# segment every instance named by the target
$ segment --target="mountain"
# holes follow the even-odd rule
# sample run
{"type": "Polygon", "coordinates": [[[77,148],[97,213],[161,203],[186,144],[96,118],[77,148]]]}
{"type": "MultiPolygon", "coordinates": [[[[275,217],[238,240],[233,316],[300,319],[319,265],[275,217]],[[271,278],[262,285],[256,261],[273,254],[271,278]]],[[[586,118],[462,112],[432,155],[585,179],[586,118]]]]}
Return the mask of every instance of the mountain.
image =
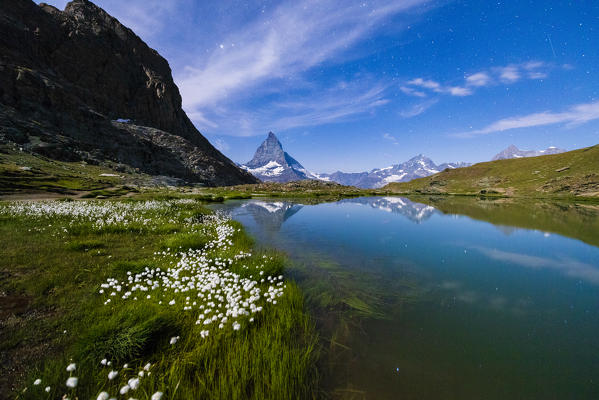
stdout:
{"type": "Polygon", "coordinates": [[[261,201],[251,201],[243,204],[242,206],[248,213],[252,215],[256,223],[261,226],[264,231],[270,234],[279,232],[283,223],[292,216],[302,209],[303,205],[289,202],[279,201],[275,202],[261,201]]]}
{"type": "Polygon", "coordinates": [[[587,148],[539,157],[527,157],[501,160],[479,163],[469,167],[443,171],[433,176],[417,179],[410,182],[388,184],[385,189],[396,193],[409,194],[448,194],[493,195],[520,197],[568,197],[581,196],[599,199],[599,145],[587,148]]]}
{"type": "Polygon", "coordinates": [[[281,144],[273,132],[269,132],[266,140],[258,147],[252,160],[241,166],[241,167],[256,177],[264,181],[277,182],[287,182],[310,179],[316,179],[316,177],[308,171],[296,160],[284,151],[281,144]]]}
{"type": "Polygon", "coordinates": [[[331,174],[320,174],[316,175],[319,179],[336,182],[345,185],[349,185],[364,188],[380,188],[392,182],[405,182],[410,180],[435,174],[448,168],[451,169],[464,167],[470,165],[465,163],[445,163],[437,165],[430,159],[421,154],[405,162],[380,169],[374,169],[370,172],[350,173],[344,173],[339,171],[331,174]]]}
{"type": "Polygon", "coordinates": [[[0,143],[11,143],[26,152],[64,161],[85,161],[91,164],[116,165],[122,170],[138,170],[153,175],[165,175],[207,185],[228,185],[257,182],[255,178],[239,168],[210,144],[197,130],[182,109],[180,93],[172,78],[168,62],[146,44],[133,32],[103,10],[87,0],[70,1],[62,11],[43,3],[38,6],[31,0],[2,0],[0,6],[0,143]]]}
{"type": "Polygon", "coordinates": [[[552,146],[544,150],[519,150],[516,146],[512,144],[492,158],[493,161],[497,160],[506,159],[520,158],[527,157],[532,157],[544,155],[557,154],[567,151],[556,147],[552,146]]]}
{"type": "Polygon", "coordinates": [[[438,211],[435,208],[429,205],[410,201],[408,198],[396,197],[386,196],[388,197],[363,197],[339,200],[340,203],[351,203],[360,204],[384,211],[402,215],[411,221],[419,224],[420,223],[428,219],[438,211]]]}

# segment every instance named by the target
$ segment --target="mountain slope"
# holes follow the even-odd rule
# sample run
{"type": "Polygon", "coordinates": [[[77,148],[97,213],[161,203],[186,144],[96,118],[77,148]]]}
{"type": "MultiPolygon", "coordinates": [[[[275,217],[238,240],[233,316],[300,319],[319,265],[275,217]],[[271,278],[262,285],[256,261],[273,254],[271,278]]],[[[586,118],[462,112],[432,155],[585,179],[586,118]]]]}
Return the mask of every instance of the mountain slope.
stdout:
{"type": "Polygon", "coordinates": [[[493,157],[492,161],[503,159],[507,159],[528,157],[532,157],[544,155],[557,154],[567,151],[556,147],[551,146],[544,150],[524,150],[518,149],[515,145],[511,145],[493,157]]]}
{"type": "Polygon", "coordinates": [[[266,140],[258,147],[253,158],[241,167],[256,177],[264,181],[273,182],[286,182],[309,179],[315,179],[315,176],[308,171],[296,160],[284,151],[281,144],[273,132],[269,132],[266,140]]]}
{"type": "Polygon", "coordinates": [[[181,107],[181,97],[172,77],[168,62],[147,45],[134,33],[104,11],[87,0],[76,0],[68,3],[63,12],[42,2],[39,6],[28,0],[3,0],[0,4],[0,125],[0,140],[13,143],[25,151],[41,154],[57,160],[72,161],[82,160],[94,164],[111,163],[122,164],[122,168],[138,169],[151,174],[169,175],[208,185],[226,185],[256,182],[254,178],[238,168],[207,141],[195,128],[181,107]]]}
{"type": "Polygon", "coordinates": [[[599,145],[558,154],[535,157],[500,160],[476,164],[469,167],[450,170],[428,177],[419,179],[404,183],[394,183],[386,186],[385,189],[399,193],[456,194],[497,194],[511,196],[576,196],[599,197],[599,145]]]}
{"type": "Polygon", "coordinates": [[[364,188],[380,188],[392,182],[405,182],[414,179],[431,175],[439,172],[447,168],[458,168],[469,165],[464,163],[445,163],[437,166],[432,160],[421,154],[405,162],[380,169],[374,169],[370,172],[350,173],[344,173],[339,171],[331,174],[321,174],[317,175],[319,179],[336,182],[345,185],[349,185],[364,188]]]}

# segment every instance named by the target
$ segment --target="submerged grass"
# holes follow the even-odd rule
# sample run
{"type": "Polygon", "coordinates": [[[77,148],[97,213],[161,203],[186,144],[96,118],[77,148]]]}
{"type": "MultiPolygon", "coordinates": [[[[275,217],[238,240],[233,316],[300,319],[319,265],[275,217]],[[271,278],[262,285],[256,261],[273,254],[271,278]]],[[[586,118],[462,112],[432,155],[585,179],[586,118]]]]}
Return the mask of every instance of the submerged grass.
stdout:
{"type": "Polygon", "coordinates": [[[20,208],[10,208],[14,203],[0,205],[0,234],[3,238],[3,256],[0,260],[2,302],[0,351],[3,355],[0,382],[0,398],[96,398],[102,391],[117,398],[150,398],[159,392],[169,399],[207,398],[216,399],[252,398],[257,399],[310,398],[317,396],[317,337],[313,323],[305,313],[302,293],[292,282],[279,280],[286,260],[275,252],[252,252],[253,243],[238,223],[208,216],[209,212],[192,199],[154,202],[126,201],[104,201],[21,203],[20,208]],[[216,329],[218,322],[198,324],[200,312],[223,320],[226,312],[229,320],[216,329]],[[230,308],[220,308],[217,299],[226,297],[230,308]],[[68,377],[77,377],[76,387],[67,387],[68,377]],[[53,212],[29,212],[33,208],[48,207],[53,212]],[[81,203],[92,210],[83,216],[81,203]],[[70,363],[75,363],[74,370],[65,370],[70,363]],[[197,285],[190,289],[189,281],[197,285]]]}

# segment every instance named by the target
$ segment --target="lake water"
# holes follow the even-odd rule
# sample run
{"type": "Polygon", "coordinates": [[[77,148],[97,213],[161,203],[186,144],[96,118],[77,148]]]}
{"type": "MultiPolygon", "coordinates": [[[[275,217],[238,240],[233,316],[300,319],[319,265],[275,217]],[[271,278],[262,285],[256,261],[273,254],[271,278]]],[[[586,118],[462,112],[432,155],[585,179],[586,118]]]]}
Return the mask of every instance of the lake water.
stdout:
{"type": "Polygon", "coordinates": [[[231,201],[213,208],[224,209],[245,226],[260,246],[284,251],[290,259],[289,272],[306,294],[308,310],[314,317],[322,339],[321,385],[324,397],[354,399],[599,399],[599,206],[475,199],[375,197],[309,205],[283,200],[231,201]]]}

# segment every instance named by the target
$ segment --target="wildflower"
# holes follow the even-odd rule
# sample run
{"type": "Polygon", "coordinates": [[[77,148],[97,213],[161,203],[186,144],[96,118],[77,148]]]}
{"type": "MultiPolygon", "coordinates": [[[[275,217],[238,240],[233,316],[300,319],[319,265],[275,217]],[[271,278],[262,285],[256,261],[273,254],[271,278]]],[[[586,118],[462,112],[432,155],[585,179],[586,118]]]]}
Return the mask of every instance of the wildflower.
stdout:
{"type": "Polygon", "coordinates": [[[75,388],[77,386],[78,382],[78,378],[76,377],[69,377],[66,382],[66,386],[71,388],[75,388]]]}
{"type": "Polygon", "coordinates": [[[233,329],[235,330],[239,330],[241,326],[239,323],[235,322],[233,324],[233,329]]]}
{"type": "Polygon", "coordinates": [[[128,385],[131,389],[132,390],[136,390],[139,386],[140,381],[139,378],[132,378],[128,380],[128,385]]]}
{"type": "Polygon", "coordinates": [[[161,399],[163,395],[163,393],[161,392],[156,392],[152,395],[151,400],[161,400],[161,399]]]}
{"type": "Polygon", "coordinates": [[[42,380],[41,382],[41,378],[40,380],[39,378],[37,379],[33,382],[34,385],[38,385],[41,384],[42,380]]]}
{"type": "Polygon", "coordinates": [[[104,391],[97,396],[97,400],[108,400],[110,396],[108,395],[110,394],[104,391]]]}
{"type": "Polygon", "coordinates": [[[66,369],[69,372],[75,371],[76,369],[76,364],[74,363],[72,363],[68,365],[66,369]]]}
{"type": "Polygon", "coordinates": [[[118,372],[116,371],[110,371],[108,374],[108,379],[111,380],[115,378],[118,374],[118,372]]]}

